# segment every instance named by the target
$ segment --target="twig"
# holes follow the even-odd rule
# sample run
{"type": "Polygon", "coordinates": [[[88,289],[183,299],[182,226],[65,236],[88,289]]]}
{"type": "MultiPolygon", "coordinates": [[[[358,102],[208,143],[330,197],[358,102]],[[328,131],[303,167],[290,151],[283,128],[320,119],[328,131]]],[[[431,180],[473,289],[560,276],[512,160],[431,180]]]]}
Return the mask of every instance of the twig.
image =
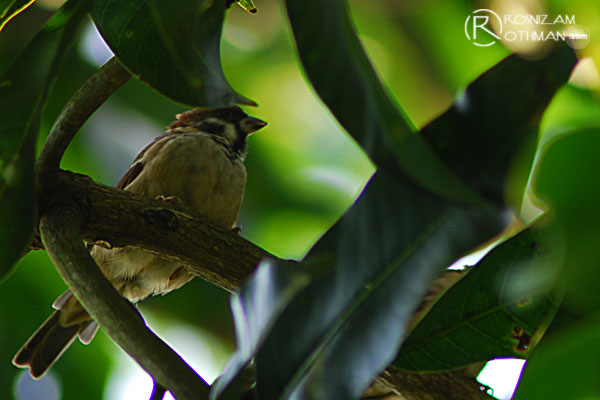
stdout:
{"type": "Polygon", "coordinates": [[[479,383],[472,377],[461,370],[426,374],[409,373],[389,368],[376,379],[401,393],[403,400],[453,400],[457,399],[466,400],[492,400],[496,399],[488,394],[485,387],[479,383]]]}
{"type": "Polygon", "coordinates": [[[121,297],[113,286],[104,276],[81,241],[81,233],[80,229],[83,224],[83,218],[77,206],[66,202],[63,207],[55,208],[42,217],[40,224],[40,231],[47,250],[57,269],[76,297],[90,314],[113,340],[137,361],[139,365],[179,399],[208,399],[209,386],[167,345],[147,328],[139,313],[128,301],[121,297]]]}
{"type": "Polygon", "coordinates": [[[45,142],[37,160],[38,182],[43,183],[48,182],[51,175],[57,172],[62,158],[69,144],[84,123],[107,99],[131,77],[129,73],[114,56],[99,70],[78,89],[62,110],[45,142]]]}

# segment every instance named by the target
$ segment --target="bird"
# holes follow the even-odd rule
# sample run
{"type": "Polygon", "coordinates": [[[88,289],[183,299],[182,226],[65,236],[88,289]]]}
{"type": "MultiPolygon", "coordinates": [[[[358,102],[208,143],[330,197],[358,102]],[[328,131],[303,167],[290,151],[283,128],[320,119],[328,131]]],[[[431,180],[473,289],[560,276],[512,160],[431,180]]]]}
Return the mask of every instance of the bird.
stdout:
{"type": "MultiPolygon", "coordinates": [[[[139,153],[116,187],[152,199],[160,199],[178,204],[190,210],[204,215],[214,223],[226,228],[234,228],[245,192],[247,173],[244,165],[247,136],[267,125],[264,121],[247,115],[239,106],[217,108],[197,108],[178,114],[165,133],[157,137],[139,153]]],[[[136,303],[152,295],[165,294],[181,287],[194,277],[182,265],[141,250],[128,247],[114,248],[98,245],[91,245],[91,253],[101,270],[122,296],[136,303]]],[[[15,355],[12,363],[18,367],[28,368],[31,376],[37,379],[43,375],[73,342],[77,336],[86,345],[92,340],[99,327],[69,290],[56,299],[52,307],[56,309],[15,355]]]]}

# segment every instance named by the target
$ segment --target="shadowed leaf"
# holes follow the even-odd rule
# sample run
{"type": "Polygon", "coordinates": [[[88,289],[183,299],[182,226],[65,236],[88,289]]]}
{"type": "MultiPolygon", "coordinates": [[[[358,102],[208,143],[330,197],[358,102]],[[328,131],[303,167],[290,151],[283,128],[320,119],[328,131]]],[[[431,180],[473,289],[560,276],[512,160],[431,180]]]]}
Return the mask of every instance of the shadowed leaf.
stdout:
{"type": "Polygon", "coordinates": [[[0,232],[0,278],[6,276],[16,262],[28,248],[35,219],[34,182],[34,162],[35,146],[39,125],[40,114],[49,91],[55,80],[58,69],[72,40],[75,31],[85,17],[87,2],[82,1],[68,3],[49,20],[25,50],[0,77],[0,225],[4,228],[0,232]]]}
{"type": "MultiPolygon", "coordinates": [[[[356,398],[365,390],[374,375],[383,369],[393,358],[419,299],[437,274],[465,252],[498,232],[506,222],[505,214],[496,209],[471,209],[452,206],[404,181],[399,181],[380,170],[372,179],[355,205],[319,242],[299,267],[319,263],[321,271],[293,300],[280,315],[270,316],[276,322],[269,331],[260,333],[260,338],[267,337],[263,344],[255,340],[259,347],[255,358],[257,367],[257,390],[261,398],[356,398]]],[[[246,331],[250,335],[256,337],[259,333],[246,331]]]]}
{"type": "Polygon", "coordinates": [[[94,3],[91,13],[95,23],[106,42],[122,63],[137,77],[171,99],[193,106],[224,106],[239,103],[253,105],[253,102],[236,93],[225,79],[220,60],[220,40],[225,11],[225,1],[197,0],[180,0],[168,2],[157,0],[99,0],[94,3]]]}
{"type": "Polygon", "coordinates": [[[572,49],[565,45],[559,45],[544,59],[532,61],[513,55],[502,61],[473,82],[448,111],[422,129],[423,136],[457,175],[488,198],[502,203],[507,188],[510,205],[519,206],[526,181],[530,172],[541,117],[556,91],[565,84],[577,60],[572,49]],[[512,176],[513,183],[508,189],[506,184],[508,176],[512,176]]]}
{"type": "MultiPolygon", "coordinates": [[[[332,260],[314,280],[294,298],[281,314],[274,315],[266,333],[247,333],[261,338],[254,340],[258,395],[262,398],[358,398],[371,382],[395,357],[415,308],[437,274],[461,256],[499,232],[507,221],[503,209],[480,205],[477,195],[461,189],[461,185],[414,132],[399,109],[390,101],[368,61],[348,20],[345,2],[288,2],[287,7],[301,58],[313,86],[337,118],[380,168],[354,206],[315,246],[301,265],[312,260],[332,260]],[[458,199],[469,206],[462,207],[447,198],[458,199]]],[[[535,139],[539,117],[555,91],[565,82],[575,61],[572,53],[560,48],[547,59],[535,62],[512,57],[482,76],[468,90],[470,102],[479,106],[466,108],[460,103],[430,126],[424,136],[444,161],[460,172],[462,179],[496,202],[503,201],[494,190],[502,191],[513,160],[510,156],[535,139]],[[515,121],[501,125],[507,116],[493,106],[515,101],[513,93],[504,88],[498,92],[499,100],[485,88],[501,87],[503,78],[523,87],[521,108],[515,121]],[[482,149],[494,162],[467,153],[450,162],[455,141],[464,142],[467,138],[478,141],[470,149],[482,149]],[[496,125],[516,129],[508,134],[501,129],[474,131],[474,124],[487,114],[496,125]],[[492,157],[495,143],[501,143],[500,153],[509,161],[492,157]],[[473,157],[481,163],[482,171],[477,171],[478,165],[470,161],[473,157]]],[[[517,329],[512,340],[524,347],[527,332],[517,329]]],[[[524,171],[530,169],[530,158],[520,163],[524,171]]]]}
{"type": "MultiPolygon", "coordinates": [[[[238,349],[229,362],[224,372],[212,386],[211,391],[211,398],[238,399],[239,393],[244,386],[242,369],[248,365],[254,355],[257,348],[261,345],[276,319],[283,310],[299,292],[309,284],[311,279],[307,268],[300,268],[297,263],[284,263],[267,260],[261,263],[252,277],[242,288],[239,293],[232,295],[231,300],[231,307],[235,323],[238,349]]],[[[317,272],[322,263],[310,267],[317,272]]]]}
{"type": "Polygon", "coordinates": [[[473,363],[503,357],[527,358],[543,334],[557,308],[560,296],[549,287],[557,273],[561,258],[560,247],[548,241],[544,236],[530,228],[505,242],[494,249],[443,295],[404,341],[400,352],[392,365],[400,369],[419,372],[428,372],[448,370],[466,366],[473,363]]]}

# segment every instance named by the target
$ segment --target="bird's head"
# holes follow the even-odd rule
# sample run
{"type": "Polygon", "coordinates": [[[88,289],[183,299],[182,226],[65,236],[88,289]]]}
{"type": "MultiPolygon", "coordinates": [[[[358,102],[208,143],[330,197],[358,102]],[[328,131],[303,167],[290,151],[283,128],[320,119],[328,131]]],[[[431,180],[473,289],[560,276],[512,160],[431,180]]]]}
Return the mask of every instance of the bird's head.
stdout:
{"type": "Polygon", "coordinates": [[[177,120],[169,125],[168,130],[176,132],[195,132],[199,131],[215,135],[221,137],[231,144],[234,150],[242,154],[245,152],[245,142],[248,135],[264,127],[267,123],[259,119],[247,115],[240,107],[232,106],[233,107],[216,108],[212,109],[196,108],[177,115],[177,120]]]}

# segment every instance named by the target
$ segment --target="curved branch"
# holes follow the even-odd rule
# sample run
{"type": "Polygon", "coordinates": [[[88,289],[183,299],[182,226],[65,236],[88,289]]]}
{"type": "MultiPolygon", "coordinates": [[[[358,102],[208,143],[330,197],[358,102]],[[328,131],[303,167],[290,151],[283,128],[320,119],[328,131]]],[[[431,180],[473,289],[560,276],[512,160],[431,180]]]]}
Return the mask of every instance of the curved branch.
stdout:
{"type": "Polygon", "coordinates": [[[113,93],[131,77],[114,56],[76,92],[65,106],[54,125],[40,153],[37,163],[37,178],[40,200],[40,229],[45,246],[57,269],[82,305],[116,343],[134,358],[160,385],[169,389],[177,398],[184,399],[208,398],[209,386],[168,346],[147,328],[139,313],[128,301],[121,297],[99,269],[83,244],[81,228],[87,219],[81,211],[87,208],[77,206],[85,204],[69,201],[69,196],[51,199],[49,204],[42,201],[47,198],[48,188],[60,187],[59,165],[66,149],[82,125],[106,100],[113,93]]]}
{"type": "Polygon", "coordinates": [[[37,161],[38,177],[38,182],[42,183],[46,182],[58,171],[61,160],[69,144],[81,127],[94,112],[106,101],[108,97],[130,79],[131,75],[114,56],[77,90],[62,110],[54,125],[41,150],[37,161]]]}
{"type": "Polygon", "coordinates": [[[70,287],[73,293],[89,313],[112,339],[137,361],[160,385],[169,389],[177,399],[208,399],[209,387],[172,349],[148,329],[138,311],[128,301],[121,297],[113,286],[104,276],[81,241],[81,229],[83,218],[77,206],[66,202],[63,207],[51,209],[40,221],[40,231],[48,252],[60,274],[70,287]]]}

